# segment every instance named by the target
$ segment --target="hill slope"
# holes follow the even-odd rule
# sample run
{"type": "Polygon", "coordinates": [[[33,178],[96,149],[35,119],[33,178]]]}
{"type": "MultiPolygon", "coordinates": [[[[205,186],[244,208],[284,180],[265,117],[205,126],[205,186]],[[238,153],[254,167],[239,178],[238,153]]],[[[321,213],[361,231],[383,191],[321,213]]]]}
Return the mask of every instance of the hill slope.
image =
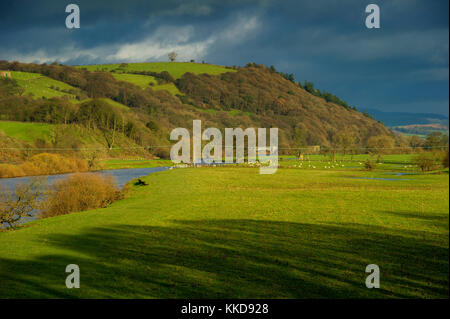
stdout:
{"type": "Polygon", "coordinates": [[[372,135],[391,134],[383,125],[353,109],[343,107],[334,103],[328,102],[322,98],[312,95],[298,85],[285,79],[281,75],[262,66],[250,66],[233,73],[227,73],[220,76],[185,74],[177,83],[178,88],[189,97],[186,101],[203,109],[212,109],[229,111],[235,109],[255,115],[250,117],[266,127],[282,127],[285,142],[290,145],[319,145],[326,146],[332,144],[333,136],[339,132],[345,130],[351,131],[362,144],[372,135]]]}
{"type": "Polygon", "coordinates": [[[112,64],[94,65],[78,66],[76,67],[92,71],[102,71],[122,73],[128,73],[145,71],[158,72],[168,71],[175,79],[179,78],[184,74],[188,72],[199,74],[205,73],[210,74],[215,74],[215,75],[233,71],[232,69],[217,65],[196,63],[180,62],[155,62],[151,63],[132,63],[112,64]]]}
{"type": "Polygon", "coordinates": [[[283,152],[294,152],[293,148],[317,145],[324,147],[336,147],[337,139],[344,134],[352,137],[352,144],[364,147],[369,137],[376,135],[393,135],[385,126],[349,107],[337,104],[310,93],[301,86],[287,79],[272,69],[253,64],[235,69],[205,64],[185,63],[139,63],[116,65],[70,67],[56,64],[44,65],[0,62],[0,69],[11,70],[16,74],[26,74],[17,72],[27,72],[37,79],[43,76],[54,81],[60,81],[77,91],[76,101],[61,97],[37,98],[21,95],[19,88],[24,86],[20,81],[0,79],[0,120],[35,122],[64,125],[75,125],[91,130],[96,130],[105,136],[103,148],[112,150],[111,139],[120,136],[158,156],[168,157],[170,147],[169,134],[173,128],[180,127],[190,128],[194,119],[203,120],[203,127],[216,127],[220,129],[227,127],[279,127],[279,144],[283,152]],[[112,72],[92,72],[98,69],[112,72]]]}
{"type": "Polygon", "coordinates": [[[23,94],[28,95],[39,98],[43,97],[47,98],[58,97],[62,97],[66,96],[72,100],[77,92],[77,90],[71,86],[63,82],[55,80],[40,74],[24,72],[14,72],[14,71],[10,73],[12,77],[24,90],[23,94]]]}

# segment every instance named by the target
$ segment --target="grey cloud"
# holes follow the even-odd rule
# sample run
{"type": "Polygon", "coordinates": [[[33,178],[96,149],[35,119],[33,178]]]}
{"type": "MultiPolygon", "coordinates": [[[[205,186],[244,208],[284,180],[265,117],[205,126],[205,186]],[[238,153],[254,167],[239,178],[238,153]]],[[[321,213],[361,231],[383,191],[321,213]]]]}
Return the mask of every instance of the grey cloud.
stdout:
{"type": "Polygon", "coordinates": [[[65,2],[23,0],[19,1],[0,1],[0,59],[42,62],[58,61],[70,64],[146,61],[165,60],[168,51],[177,50],[181,60],[199,59],[218,64],[243,65],[250,61],[276,66],[279,71],[294,73],[297,80],[313,80],[317,87],[334,93],[352,105],[363,107],[392,108],[419,109],[435,99],[433,108],[447,114],[447,106],[441,101],[448,101],[448,59],[449,53],[448,0],[386,0],[377,2],[381,8],[381,30],[366,30],[364,24],[366,2],[347,0],[151,0],[111,0],[107,2],[94,0],[76,0],[81,9],[81,29],[76,31],[65,30],[65,2]]]}

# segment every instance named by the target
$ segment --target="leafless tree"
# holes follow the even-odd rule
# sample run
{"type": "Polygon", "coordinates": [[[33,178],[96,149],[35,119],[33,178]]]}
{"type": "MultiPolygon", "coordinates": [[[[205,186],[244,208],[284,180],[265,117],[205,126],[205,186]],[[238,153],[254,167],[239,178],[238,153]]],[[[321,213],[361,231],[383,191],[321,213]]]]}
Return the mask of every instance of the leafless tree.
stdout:
{"type": "Polygon", "coordinates": [[[23,217],[32,217],[35,210],[40,207],[40,201],[45,194],[45,183],[43,178],[33,178],[30,182],[18,185],[14,191],[0,188],[0,228],[3,227],[10,229],[15,229],[23,217]]]}
{"type": "Polygon", "coordinates": [[[368,149],[370,154],[373,154],[377,156],[377,162],[381,161],[383,155],[388,154],[391,152],[395,145],[395,141],[394,140],[391,136],[384,135],[381,135],[377,136],[373,136],[368,139],[367,144],[368,149]]]}
{"type": "Polygon", "coordinates": [[[336,134],[336,144],[337,144],[342,155],[342,160],[345,160],[345,155],[351,150],[354,145],[355,141],[355,137],[353,133],[350,129],[345,129],[336,134]]]}

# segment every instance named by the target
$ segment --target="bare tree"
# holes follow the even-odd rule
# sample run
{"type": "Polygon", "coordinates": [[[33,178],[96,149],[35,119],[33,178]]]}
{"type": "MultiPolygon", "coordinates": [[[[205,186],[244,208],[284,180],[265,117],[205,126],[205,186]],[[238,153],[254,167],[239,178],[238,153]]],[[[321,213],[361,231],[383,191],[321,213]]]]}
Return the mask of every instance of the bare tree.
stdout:
{"type": "Polygon", "coordinates": [[[173,62],[175,61],[178,55],[177,53],[173,51],[172,53],[171,51],[168,55],[170,61],[173,62]]]}
{"type": "Polygon", "coordinates": [[[29,183],[18,185],[14,191],[0,189],[0,228],[3,227],[15,229],[20,221],[24,217],[32,217],[35,210],[40,207],[40,201],[44,193],[44,179],[40,178],[33,178],[29,183]]]}
{"type": "Polygon", "coordinates": [[[381,161],[383,155],[388,154],[391,152],[395,145],[394,139],[392,137],[385,135],[380,135],[378,136],[373,136],[369,138],[367,142],[367,146],[369,150],[369,153],[377,156],[377,162],[381,161]]]}
{"type": "Polygon", "coordinates": [[[420,138],[419,136],[413,135],[409,137],[409,146],[411,147],[415,150],[423,146],[425,142],[424,139],[420,138]]]}
{"type": "Polygon", "coordinates": [[[87,158],[89,170],[94,170],[99,168],[100,167],[99,156],[100,155],[98,151],[94,151],[87,154],[87,158]]]}
{"type": "Polygon", "coordinates": [[[353,145],[354,147],[355,139],[356,139],[352,131],[348,129],[346,129],[336,134],[336,143],[339,147],[340,150],[342,154],[342,160],[345,160],[345,156],[351,149],[353,145]]]}

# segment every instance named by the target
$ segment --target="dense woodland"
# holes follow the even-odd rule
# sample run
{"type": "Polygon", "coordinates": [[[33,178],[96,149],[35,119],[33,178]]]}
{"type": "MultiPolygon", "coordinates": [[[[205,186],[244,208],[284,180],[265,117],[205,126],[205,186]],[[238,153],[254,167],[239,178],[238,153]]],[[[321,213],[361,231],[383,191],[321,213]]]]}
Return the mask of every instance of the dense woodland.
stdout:
{"type": "MultiPolygon", "coordinates": [[[[183,95],[174,96],[165,91],[154,91],[151,86],[144,89],[130,83],[116,80],[109,72],[94,72],[55,63],[51,65],[0,61],[0,70],[6,70],[38,73],[68,84],[75,88],[70,92],[76,99],[46,98],[24,94],[23,89],[12,79],[0,79],[0,120],[49,123],[63,125],[76,125],[88,130],[95,130],[104,135],[105,149],[112,149],[119,137],[129,139],[149,152],[161,157],[167,157],[170,149],[156,146],[170,145],[169,134],[172,129],[178,127],[191,128],[193,119],[201,119],[204,127],[279,127],[279,143],[282,153],[296,153],[295,149],[319,144],[323,149],[349,148],[362,148],[367,146],[372,136],[385,136],[392,147],[411,147],[404,137],[396,136],[382,124],[350,107],[343,101],[329,93],[315,89],[311,82],[295,83],[292,75],[279,73],[275,69],[251,63],[232,72],[215,75],[186,73],[181,78],[176,80],[166,72],[148,74],[163,82],[173,82],[183,95]],[[129,108],[120,108],[109,103],[107,99],[120,103],[129,108]]],[[[74,147],[79,144],[72,141],[63,143],[67,147],[74,147]]]]}

